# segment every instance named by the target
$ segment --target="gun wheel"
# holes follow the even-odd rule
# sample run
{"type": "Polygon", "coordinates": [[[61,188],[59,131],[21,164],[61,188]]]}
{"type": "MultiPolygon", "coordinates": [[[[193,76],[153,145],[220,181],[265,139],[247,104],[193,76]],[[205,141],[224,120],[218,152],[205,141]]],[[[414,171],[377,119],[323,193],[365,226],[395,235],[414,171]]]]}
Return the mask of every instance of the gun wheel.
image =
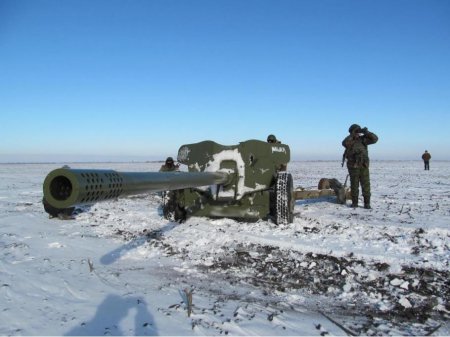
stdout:
{"type": "Polygon", "coordinates": [[[275,216],[277,224],[287,224],[293,222],[295,201],[293,197],[293,179],[291,174],[286,172],[279,172],[277,178],[275,196],[276,194],[275,216]]]}

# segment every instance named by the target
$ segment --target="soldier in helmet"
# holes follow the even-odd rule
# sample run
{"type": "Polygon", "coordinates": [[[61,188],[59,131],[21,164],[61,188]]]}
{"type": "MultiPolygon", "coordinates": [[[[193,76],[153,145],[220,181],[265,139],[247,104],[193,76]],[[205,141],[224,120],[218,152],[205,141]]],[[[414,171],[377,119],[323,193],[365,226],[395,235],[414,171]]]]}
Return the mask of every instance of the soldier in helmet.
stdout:
{"type": "Polygon", "coordinates": [[[167,157],[167,158],[164,165],[162,165],[159,171],[162,172],[178,171],[179,169],[179,165],[174,163],[174,161],[172,157],[167,157]]]}
{"type": "Polygon", "coordinates": [[[378,137],[366,128],[362,128],[357,124],[352,124],[349,129],[350,135],[343,140],[342,145],[346,148],[344,155],[347,160],[347,166],[350,177],[351,185],[352,207],[358,207],[359,189],[360,184],[362,189],[362,194],[364,198],[364,208],[370,209],[370,199],[371,195],[370,188],[369,162],[368,149],[368,145],[374,144],[378,141],[378,137]]]}
{"type": "Polygon", "coordinates": [[[276,135],[270,134],[267,138],[267,142],[270,143],[280,143],[282,142],[278,141],[276,137],[274,136],[276,135]]]}
{"type": "MultiPolygon", "coordinates": [[[[172,172],[179,171],[179,164],[175,164],[173,158],[171,157],[167,157],[164,164],[160,168],[159,172],[172,172]]],[[[177,192],[171,191],[165,191],[163,192],[158,192],[158,196],[159,195],[162,197],[163,209],[166,210],[165,204],[171,199],[172,195],[177,192]]]]}

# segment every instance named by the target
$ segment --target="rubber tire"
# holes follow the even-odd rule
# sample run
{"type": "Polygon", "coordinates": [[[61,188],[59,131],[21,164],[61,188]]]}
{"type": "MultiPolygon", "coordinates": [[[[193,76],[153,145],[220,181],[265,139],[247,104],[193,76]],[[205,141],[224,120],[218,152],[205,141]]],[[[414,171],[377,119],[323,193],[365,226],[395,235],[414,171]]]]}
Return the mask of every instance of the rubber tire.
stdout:
{"type": "Polygon", "coordinates": [[[275,212],[275,219],[277,224],[288,224],[293,222],[294,212],[295,200],[293,196],[293,179],[291,174],[286,172],[279,172],[277,176],[275,193],[276,197],[275,212]]]}

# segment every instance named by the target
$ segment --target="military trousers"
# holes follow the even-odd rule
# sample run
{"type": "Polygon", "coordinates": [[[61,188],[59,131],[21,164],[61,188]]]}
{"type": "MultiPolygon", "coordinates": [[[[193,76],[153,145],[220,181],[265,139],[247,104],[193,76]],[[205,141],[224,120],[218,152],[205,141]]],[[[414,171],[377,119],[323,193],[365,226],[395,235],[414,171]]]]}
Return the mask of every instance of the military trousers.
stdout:
{"type": "Polygon", "coordinates": [[[358,198],[359,194],[359,185],[361,185],[362,191],[362,195],[366,198],[370,198],[371,194],[370,189],[370,179],[369,168],[363,167],[358,168],[348,168],[349,176],[350,174],[351,192],[352,198],[358,198]]]}

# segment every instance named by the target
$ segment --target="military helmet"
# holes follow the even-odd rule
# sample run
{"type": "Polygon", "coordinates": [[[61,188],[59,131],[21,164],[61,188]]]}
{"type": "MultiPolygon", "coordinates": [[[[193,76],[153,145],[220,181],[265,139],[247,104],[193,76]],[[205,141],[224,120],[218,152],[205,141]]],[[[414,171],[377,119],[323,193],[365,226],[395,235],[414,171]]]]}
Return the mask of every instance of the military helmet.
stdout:
{"type": "Polygon", "coordinates": [[[351,133],[355,130],[360,129],[362,128],[357,124],[352,124],[349,129],[349,133],[351,133]]]}
{"type": "Polygon", "coordinates": [[[174,162],[173,158],[171,157],[167,157],[166,161],[164,162],[167,164],[173,164],[174,162]]]}
{"type": "Polygon", "coordinates": [[[272,143],[276,143],[277,141],[276,137],[274,136],[276,135],[270,134],[267,138],[267,142],[272,143]]]}

